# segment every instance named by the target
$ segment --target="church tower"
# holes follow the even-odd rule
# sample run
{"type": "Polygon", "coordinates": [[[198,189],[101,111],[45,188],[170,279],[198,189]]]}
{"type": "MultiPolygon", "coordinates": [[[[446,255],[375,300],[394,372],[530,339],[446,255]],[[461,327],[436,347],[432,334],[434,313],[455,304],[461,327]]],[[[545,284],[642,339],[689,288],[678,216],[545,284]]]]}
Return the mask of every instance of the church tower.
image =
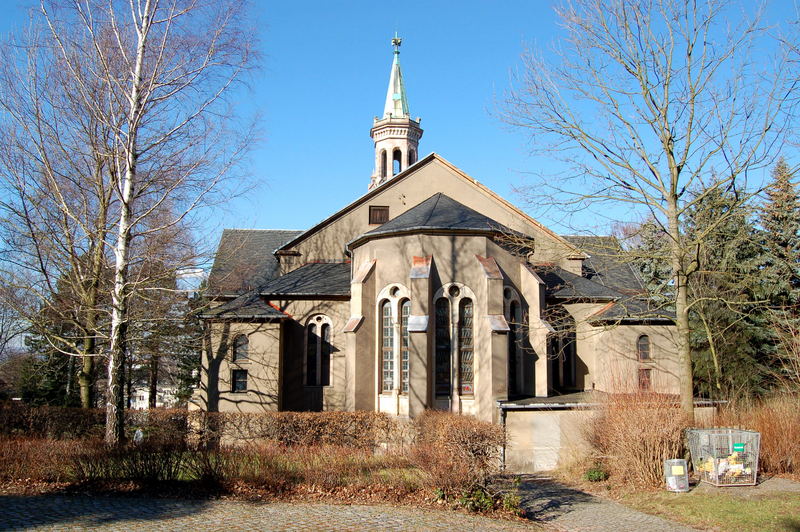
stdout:
{"type": "Polygon", "coordinates": [[[410,117],[407,97],[402,77],[399,59],[399,50],[402,40],[396,34],[391,42],[394,49],[394,55],[384,109],[383,118],[375,117],[370,135],[375,144],[375,168],[371,178],[369,189],[373,189],[416,162],[418,157],[418,143],[423,131],[420,127],[420,118],[414,120],[410,117]]]}

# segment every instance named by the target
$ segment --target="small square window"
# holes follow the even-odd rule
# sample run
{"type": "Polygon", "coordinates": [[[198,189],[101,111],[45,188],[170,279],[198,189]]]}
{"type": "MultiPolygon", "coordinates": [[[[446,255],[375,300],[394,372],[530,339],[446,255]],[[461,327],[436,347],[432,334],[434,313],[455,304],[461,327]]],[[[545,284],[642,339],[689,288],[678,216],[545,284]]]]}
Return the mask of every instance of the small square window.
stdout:
{"type": "Polygon", "coordinates": [[[247,383],[248,371],[239,369],[237,370],[232,370],[232,392],[243,392],[247,391],[247,383]]]}
{"type": "Polygon", "coordinates": [[[389,206],[369,206],[369,224],[381,224],[385,223],[389,221],[389,206]]]}
{"type": "Polygon", "coordinates": [[[651,373],[651,369],[640,368],[638,371],[638,387],[640,391],[650,391],[652,388],[651,373]]]}

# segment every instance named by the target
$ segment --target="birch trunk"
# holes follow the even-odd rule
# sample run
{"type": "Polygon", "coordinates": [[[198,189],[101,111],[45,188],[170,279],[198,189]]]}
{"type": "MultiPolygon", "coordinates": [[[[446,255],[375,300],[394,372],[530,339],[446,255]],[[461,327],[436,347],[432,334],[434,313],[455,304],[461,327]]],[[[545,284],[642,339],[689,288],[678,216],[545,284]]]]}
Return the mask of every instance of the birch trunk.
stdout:
{"type": "Polygon", "coordinates": [[[122,142],[122,146],[125,159],[121,182],[117,191],[120,203],[117,240],[115,248],[114,285],[112,295],[112,316],[108,374],[108,386],[106,408],[106,430],[105,439],[107,444],[116,445],[124,442],[124,398],[123,390],[127,344],[129,284],[128,273],[133,209],[134,187],[136,178],[138,151],[137,144],[137,134],[143,107],[141,90],[142,86],[142,71],[148,35],[151,23],[151,1],[147,0],[141,13],[141,19],[136,23],[137,47],[128,103],[127,135],[122,142]]]}

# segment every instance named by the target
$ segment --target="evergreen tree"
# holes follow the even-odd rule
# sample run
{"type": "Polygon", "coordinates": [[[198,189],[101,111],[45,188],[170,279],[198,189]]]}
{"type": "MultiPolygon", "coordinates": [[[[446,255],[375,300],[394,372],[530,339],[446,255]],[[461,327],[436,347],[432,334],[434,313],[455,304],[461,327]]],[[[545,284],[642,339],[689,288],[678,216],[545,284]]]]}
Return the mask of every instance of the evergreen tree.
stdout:
{"type": "Polygon", "coordinates": [[[727,398],[763,393],[768,388],[767,365],[772,337],[769,328],[764,326],[767,319],[765,310],[758,300],[758,290],[760,277],[761,249],[755,237],[755,229],[751,221],[752,209],[729,191],[714,189],[700,192],[687,217],[687,238],[696,243],[694,260],[696,271],[689,285],[691,342],[696,391],[703,396],[714,398],[727,398]]]}
{"type": "Polygon", "coordinates": [[[772,181],[766,190],[767,200],[762,206],[759,215],[761,241],[763,246],[763,254],[761,295],[768,301],[771,308],[781,311],[785,311],[790,319],[797,320],[799,313],[797,308],[800,303],[800,218],[800,202],[795,184],[791,181],[792,173],[782,157],[777,163],[772,172],[772,181]]]}

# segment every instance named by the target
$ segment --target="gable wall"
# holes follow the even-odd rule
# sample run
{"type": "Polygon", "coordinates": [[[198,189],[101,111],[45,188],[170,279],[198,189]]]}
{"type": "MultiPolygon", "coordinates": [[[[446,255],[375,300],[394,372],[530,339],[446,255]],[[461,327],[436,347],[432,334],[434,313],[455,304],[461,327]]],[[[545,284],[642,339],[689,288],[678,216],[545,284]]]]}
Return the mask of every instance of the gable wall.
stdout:
{"type": "Polygon", "coordinates": [[[512,229],[534,237],[536,242],[535,261],[555,262],[569,271],[580,269],[580,261],[568,260],[567,256],[575,254],[569,247],[538,226],[530,223],[499,200],[463,178],[443,163],[435,159],[408,176],[395,182],[390,182],[382,187],[383,191],[303,240],[294,249],[301,253],[301,257],[281,258],[283,272],[290,271],[309,261],[337,259],[346,259],[345,246],[348,241],[379,226],[369,224],[369,206],[389,206],[390,220],[440,192],[512,229]]]}

